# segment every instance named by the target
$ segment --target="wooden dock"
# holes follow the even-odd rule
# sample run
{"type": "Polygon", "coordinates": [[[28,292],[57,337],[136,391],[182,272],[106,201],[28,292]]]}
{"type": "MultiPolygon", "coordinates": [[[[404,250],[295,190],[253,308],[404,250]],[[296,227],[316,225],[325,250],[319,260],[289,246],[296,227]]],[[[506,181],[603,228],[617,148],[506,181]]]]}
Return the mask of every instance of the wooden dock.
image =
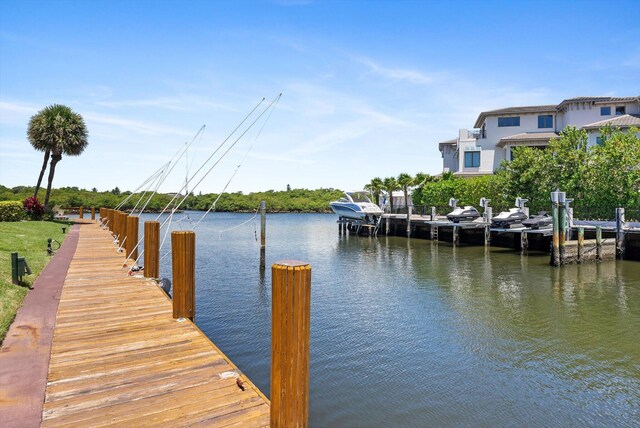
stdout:
{"type": "Polygon", "coordinates": [[[127,269],[123,269],[124,255],[117,252],[111,235],[95,223],[81,226],[77,249],[68,271],[59,305],[53,339],[42,421],[42,426],[185,426],[200,425],[226,427],[237,426],[269,426],[270,402],[190,320],[174,320],[171,302],[154,281],[127,275],[127,269]]]}

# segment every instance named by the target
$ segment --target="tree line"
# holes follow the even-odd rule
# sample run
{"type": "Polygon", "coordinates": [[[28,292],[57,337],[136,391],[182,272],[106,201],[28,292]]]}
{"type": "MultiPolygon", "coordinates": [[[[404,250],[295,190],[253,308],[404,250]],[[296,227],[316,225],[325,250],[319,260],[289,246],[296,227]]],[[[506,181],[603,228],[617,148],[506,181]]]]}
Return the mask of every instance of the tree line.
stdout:
{"type": "MultiPolygon", "coordinates": [[[[331,212],[329,202],[334,201],[343,195],[342,191],[335,189],[291,189],[287,191],[278,191],[270,190],[245,194],[241,192],[229,193],[223,193],[215,205],[215,211],[238,212],[252,212],[257,209],[261,201],[266,201],[269,212],[331,212]]],[[[117,187],[109,191],[99,191],[95,188],[90,190],[73,187],[63,187],[56,189],[51,189],[49,205],[63,207],[98,207],[114,208],[132,194],[128,191],[121,191],[117,187]]],[[[220,195],[212,193],[207,194],[190,194],[180,208],[207,211],[220,195]]],[[[10,188],[0,185],[0,201],[22,201],[34,195],[35,188],[27,186],[18,186],[10,188]]],[[[161,212],[171,201],[174,194],[156,194],[151,199],[145,211],[154,212],[161,212]]],[[[134,195],[124,204],[123,209],[132,209],[140,199],[140,195],[134,195]]]]}

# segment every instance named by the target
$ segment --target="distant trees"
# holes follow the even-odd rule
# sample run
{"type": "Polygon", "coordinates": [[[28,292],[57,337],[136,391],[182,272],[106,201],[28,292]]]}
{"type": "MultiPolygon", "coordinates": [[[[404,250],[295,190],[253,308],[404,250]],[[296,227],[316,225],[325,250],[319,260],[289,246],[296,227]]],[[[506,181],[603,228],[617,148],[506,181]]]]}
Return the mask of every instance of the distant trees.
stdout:
{"type": "Polygon", "coordinates": [[[394,191],[399,189],[400,188],[397,180],[393,177],[388,177],[383,180],[383,189],[387,192],[389,200],[390,208],[390,210],[393,210],[393,199],[392,195],[394,191]]]}
{"type": "Polygon", "coordinates": [[[62,159],[62,155],[75,156],[80,155],[88,144],[88,132],[82,116],[74,112],[68,106],[54,104],[43,109],[31,117],[28,125],[27,136],[30,143],[36,150],[44,151],[44,160],[34,192],[36,198],[46,168],[47,162],[51,157],[48,182],[44,205],[48,205],[53,180],[57,163],[62,159]]]}
{"type": "Polygon", "coordinates": [[[375,203],[380,206],[380,195],[382,191],[384,186],[383,181],[380,177],[375,177],[369,183],[364,186],[364,190],[369,191],[373,195],[375,203]]]}

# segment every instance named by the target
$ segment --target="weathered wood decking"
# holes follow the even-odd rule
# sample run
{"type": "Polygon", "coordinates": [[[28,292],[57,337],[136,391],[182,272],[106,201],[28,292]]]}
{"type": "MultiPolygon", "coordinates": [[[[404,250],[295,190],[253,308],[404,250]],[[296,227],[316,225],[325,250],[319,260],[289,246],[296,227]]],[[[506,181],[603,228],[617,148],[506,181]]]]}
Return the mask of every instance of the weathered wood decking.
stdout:
{"type": "Polygon", "coordinates": [[[173,319],[171,302],[153,281],[128,276],[122,266],[125,256],[117,253],[109,233],[94,223],[81,226],[78,246],[68,271],[59,305],[53,340],[42,422],[42,426],[147,426],[152,425],[175,426],[197,425],[230,426],[268,426],[270,406],[265,396],[188,320],[180,322],[173,319]],[[236,382],[236,372],[244,382],[245,390],[241,391],[236,382]]]}

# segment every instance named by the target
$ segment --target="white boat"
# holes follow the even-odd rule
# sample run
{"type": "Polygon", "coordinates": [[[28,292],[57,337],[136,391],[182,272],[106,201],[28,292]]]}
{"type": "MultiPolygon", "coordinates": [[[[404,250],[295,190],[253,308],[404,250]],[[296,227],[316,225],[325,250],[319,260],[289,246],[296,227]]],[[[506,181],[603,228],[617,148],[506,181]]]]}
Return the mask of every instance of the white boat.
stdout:
{"type": "Polygon", "coordinates": [[[379,216],[383,215],[383,210],[377,205],[371,202],[365,191],[356,191],[354,192],[345,192],[345,197],[330,203],[330,206],[334,213],[341,217],[357,220],[363,220],[369,222],[375,222],[379,216]]]}

